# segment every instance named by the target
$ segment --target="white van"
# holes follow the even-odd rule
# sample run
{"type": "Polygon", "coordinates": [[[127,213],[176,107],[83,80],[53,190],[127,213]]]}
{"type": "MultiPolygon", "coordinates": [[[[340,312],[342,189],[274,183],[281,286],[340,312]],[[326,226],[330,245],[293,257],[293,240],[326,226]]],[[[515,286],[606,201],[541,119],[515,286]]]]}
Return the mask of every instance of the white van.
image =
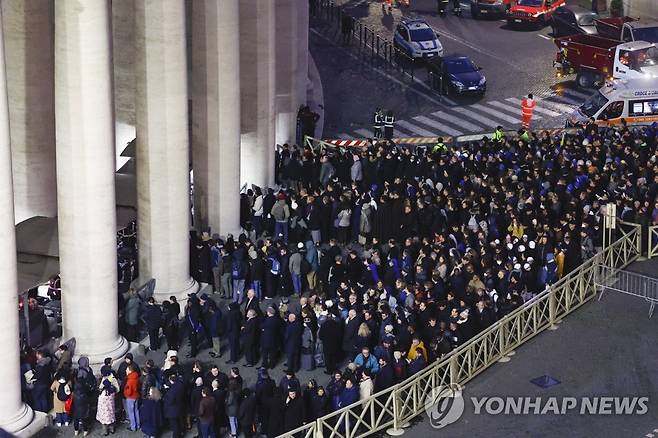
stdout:
{"type": "Polygon", "coordinates": [[[629,124],[650,124],[658,121],[658,80],[651,78],[629,80],[616,80],[607,83],[569,116],[566,123],[567,127],[580,125],[593,117],[597,124],[604,126],[621,124],[622,118],[629,124]]]}

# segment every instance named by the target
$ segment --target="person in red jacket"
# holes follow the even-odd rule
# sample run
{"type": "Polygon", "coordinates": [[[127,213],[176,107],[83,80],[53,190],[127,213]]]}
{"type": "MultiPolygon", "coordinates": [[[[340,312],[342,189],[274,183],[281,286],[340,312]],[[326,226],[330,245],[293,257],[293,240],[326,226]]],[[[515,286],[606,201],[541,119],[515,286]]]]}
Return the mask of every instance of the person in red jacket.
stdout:
{"type": "Polygon", "coordinates": [[[125,409],[128,415],[130,423],[130,430],[135,431],[140,428],[140,421],[138,403],[140,396],[140,389],[139,374],[136,369],[135,365],[131,363],[128,367],[123,393],[125,400],[125,409]]]}
{"type": "Polygon", "coordinates": [[[528,129],[531,121],[534,109],[536,105],[532,94],[528,94],[527,98],[523,100],[521,105],[522,113],[522,126],[524,129],[528,129]]]}

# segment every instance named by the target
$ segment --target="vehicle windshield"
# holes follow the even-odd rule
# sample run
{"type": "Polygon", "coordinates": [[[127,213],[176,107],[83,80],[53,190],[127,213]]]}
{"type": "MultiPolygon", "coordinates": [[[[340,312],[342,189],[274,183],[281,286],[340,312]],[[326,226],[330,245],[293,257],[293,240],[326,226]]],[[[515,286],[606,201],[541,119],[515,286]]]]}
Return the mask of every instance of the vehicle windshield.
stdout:
{"type": "Polygon", "coordinates": [[[472,62],[468,59],[457,59],[459,60],[454,60],[446,62],[446,68],[449,73],[453,74],[466,73],[475,71],[476,69],[472,62]]]}
{"type": "Polygon", "coordinates": [[[587,14],[583,15],[578,18],[578,24],[581,26],[592,26],[595,24],[593,20],[597,18],[597,14],[591,13],[592,14],[587,14]]]}
{"type": "Polygon", "coordinates": [[[540,7],[543,5],[543,0],[517,0],[517,5],[521,6],[540,7]]]}
{"type": "Polygon", "coordinates": [[[580,106],[580,111],[585,115],[589,117],[593,117],[603,106],[607,104],[608,100],[604,95],[598,92],[580,106]]]}
{"type": "Polygon", "coordinates": [[[658,65],[658,49],[655,47],[649,47],[649,48],[638,50],[632,52],[632,67],[635,69],[639,69],[643,67],[655,66],[658,65]]]}
{"type": "Polygon", "coordinates": [[[648,27],[646,28],[639,28],[634,30],[635,40],[638,41],[644,41],[654,43],[658,43],[658,27],[648,27]]]}
{"type": "Polygon", "coordinates": [[[410,31],[412,41],[420,42],[425,41],[432,41],[436,39],[435,33],[429,28],[423,28],[419,29],[415,29],[410,31]]]}

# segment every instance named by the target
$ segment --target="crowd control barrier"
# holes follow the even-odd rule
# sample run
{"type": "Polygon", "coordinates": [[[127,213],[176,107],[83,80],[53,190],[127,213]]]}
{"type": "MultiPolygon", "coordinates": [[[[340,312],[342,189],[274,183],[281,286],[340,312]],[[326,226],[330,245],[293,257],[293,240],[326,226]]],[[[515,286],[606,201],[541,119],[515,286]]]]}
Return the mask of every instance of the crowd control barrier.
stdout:
{"type": "MultiPolygon", "coordinates": [[[[401,434],[410,421],[424,413],[426,402],[440,403],[440,399],[432,400],[436,388],[452,385],[463,385],[523,344],[546,329],[555,326],[565,317],[596,296],[600,286],[610,283],[610,279],[640,256],[641,250],[641,225],[622,222],[623,228],[617,240],[529,301],[438,361],[431,364],[423,371],[388,389],[351,405],[335,411],[301,427],[283,434],[279,438],[303,437],[308,438],[350,438],[363,437],[387,430],[390,435],[401,434]]],[[[437,436],[450,436],[436,431],[437,436]]]]}

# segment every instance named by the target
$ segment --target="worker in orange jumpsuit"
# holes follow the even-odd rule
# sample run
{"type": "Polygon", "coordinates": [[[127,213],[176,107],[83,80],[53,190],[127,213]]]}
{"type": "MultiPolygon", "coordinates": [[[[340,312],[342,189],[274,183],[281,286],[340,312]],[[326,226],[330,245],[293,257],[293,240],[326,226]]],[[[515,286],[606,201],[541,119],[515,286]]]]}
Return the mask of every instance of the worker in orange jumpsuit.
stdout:
{"type": "Polygon", "coordinates": [[[522,116],[522,127],[525,129],[529,129],[530,124],[535,106],[536,106],[536,102],[535,102],[532,94],[528,94],[527,98],[523,99],[521,104],[522,116]]]}

